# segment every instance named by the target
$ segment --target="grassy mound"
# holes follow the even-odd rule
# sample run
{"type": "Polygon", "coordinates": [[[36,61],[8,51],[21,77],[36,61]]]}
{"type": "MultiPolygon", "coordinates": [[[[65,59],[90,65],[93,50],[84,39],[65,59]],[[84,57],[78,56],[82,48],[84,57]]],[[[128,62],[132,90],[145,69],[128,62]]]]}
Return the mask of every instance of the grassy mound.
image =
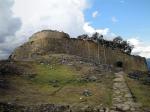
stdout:
{"type": "MultiPolygon", "coordinates": [[[[14,75],[6,77],[5,78],[9,81],[9,85],[10,85],[9,89],[5,89],[1,90],[0,95],[0,102],[10,102],[18,104],[26,105],[28,106],[38,104],[43,104],[47,103],[52,104],[68,104],[74,106],[83,105],[87,105],[94,106],[102,104],[102,105],[109,106],[111,105],[112,85],[113,76],[112,73],[107,73],[107,72],[100,74],[100,78],[96,79],[98,81],[88,82],[82,80],[81,81],[83,73],[82,75],[84,69],[78,70],[73,66],[61,64],[47,64],[32,62],[17,62],[17,64],[25,65],[31,67],[32,71],[36,73],[32,75],[30,74],[22,75],[14,75]],[[88,96],[86,96],[83,94],[85,90],[87,90],[92,94],[88,96]]],[[[82,64],[83,68],[89,69],[88,68],[88,66],[82,64]]]]}
{"type": "Polygon", "coordinates": [[[149,95],[150,91],[150,87],[148,85],[144,85],[144,84],[137,80],[132,79],[128,77],[126,77],[126,80],[130,89],[131,89],[131,91],[133,94],[135,98],[135,100],[143,105],[143,107],[147,107],[146,108],[148,107],[149,109],[150,105],[150,93],[149,95]]]}

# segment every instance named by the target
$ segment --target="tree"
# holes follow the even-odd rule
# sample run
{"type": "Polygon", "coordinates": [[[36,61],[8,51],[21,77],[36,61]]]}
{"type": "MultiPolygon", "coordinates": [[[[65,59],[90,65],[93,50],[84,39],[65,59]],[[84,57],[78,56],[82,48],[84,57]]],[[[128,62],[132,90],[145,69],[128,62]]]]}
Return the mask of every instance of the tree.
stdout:
{"type": "Polygon", "coordinates": [[[128,42],[128,45],[125,51],[127,54],[131,54],[132,51],[134,47],[132,44],[131,46],[128,42]]]}
{"type": "Polygon", "coordinates": [[[95,32],[92,36],[91,38],[94,40],[97,40],[98,39],[100,34],[97,32],[95,32]]]}
{"type": "Polygon", "coordinates": [[[133,49],[135,47],[126,41],[122,41],[120,44],[121,47],[120,48],[122,51],[128,54],[132,54],[131,53],[133,49]]]}
{"type": "Polygon", "coordinates": [[[103,35],[99,35],[98,38],[99,40],[103,40],[103,35]]]}
{"type": "Polygon", "coordinates": [[[83,34],[77,37],[79,39],[88,39],[90,37],[86,34],[83,34]]]}
{"type": "Polygon", "coordinates": [[[132,50],[133,50],[134,46],[129,43],[121,38],[120,36],[117,37],[113,39],[113,44],[114,48],[118,48],[122,51],[128,54],[131,54],[132,50]]]}
{"type": "Polygon", "coordinates": [[[119,37],[115,37],[113,40],[113,42],[118,43],[120,44],[123,40],[121,36],[117,36],[119,37]]]}

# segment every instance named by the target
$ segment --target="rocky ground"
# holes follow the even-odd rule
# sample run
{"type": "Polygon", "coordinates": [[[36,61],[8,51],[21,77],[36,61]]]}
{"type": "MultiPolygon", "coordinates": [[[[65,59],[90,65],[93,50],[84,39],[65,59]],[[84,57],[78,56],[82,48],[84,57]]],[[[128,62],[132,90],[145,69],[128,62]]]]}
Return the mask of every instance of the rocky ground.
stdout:
{"type": "Polygon", "coordinates": [[[125,74],[122,72],[118,72],[120,73],[115,73],[115,77],[113,87],[113,95],[112,104],[112,108],[110,112],[121,112],[119,111],[123,112],[121,111],[126,112],[142,112],[141,108],[140,110],[141,106],[141,105],[137,103],[136,104],[134,100],[131,92],[130,89],[129,89],[124,77],[125,74]]]}
{"type": "Polygon", "coordinates": [[[87,61],[87,60],[80,57],[67,55],[53,55],[49,56],[44,56],[31,61],[19,62],[5,61],[0,64],[0,73],[1,71],[0,80],[0,103],[1,101],[0,107],[1,111],[15,112],[16,111],[34,112],[38,112],[37,109],[41,112],[47,111],[50,112],[79,112],[83,112],[87,111],[91,112],[96,111],[103,111],[108,110],[108,108],[111,104],[111,95],[113,74],[112,75],[111,68],[107,65],[98,65],[92,62],[87,61]]]}
{"type": "MultiPolygon", "coordinates": [[[[117,69],[110,65],[104,64],[96,64],[80,57],[68,55],[59,55],[54,55],[41,57],[31,61],[26,62],[16,62],[6,61],[0,62],[0,112],[148,112],[149,109],[143,110],[143,105],[135,100],[134,95],[126,79],[126,74],[123,72],[119,72],[123,69],[117,69]]],[[[146,95],[147,99],[150,98],[146,95]]]]}
{"type": "MultiPolygon", "coordinates": [[[[83,105],[77,106],[76,107],[67,105],[63,105],[47,104],[35,105],[31,107],[27,107],[13,104],[0,103],[0,107],[2,112],[3,112],[2,108],[3,110],[7,112],[13,112],[17,111],[24,112],[149,112],[147,111],[143,111],[142,109],[142,105],[138,103],[135,102],[131,92],[126,82],[124,77],[125,73],[123,72],[118,72],[120,73],[115,73],[115,75],[113,87],[112,105],[110,108],[102,106],[102,105],[97,106],[93,107],[86,105],[87,106],[83,105]]],[[[86,96],[87,95],[89,94],[88,91],[85,91],[86,96]]]]}

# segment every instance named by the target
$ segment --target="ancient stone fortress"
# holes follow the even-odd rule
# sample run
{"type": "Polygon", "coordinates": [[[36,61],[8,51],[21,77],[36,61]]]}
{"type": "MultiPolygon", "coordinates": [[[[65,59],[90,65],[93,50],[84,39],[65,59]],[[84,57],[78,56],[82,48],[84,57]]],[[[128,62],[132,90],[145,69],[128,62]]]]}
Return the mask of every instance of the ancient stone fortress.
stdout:
{"type": "MultiPolygon", "coordinates": [[[[148,70],[145,58],[138,56],[134,56],[122,51],[118,48],[113,48],[109,46],[100,43],[96,41],[91,38],[86,38],[82,37],[83,35],[79,38],[71,38],[67,33],[50,30],[44,30],[34,34],[30,37],[29,41],[25,43],[19,47],[15,49],[13,53],[9,56],[9,60],[5,64],[5,60],[3,63],[1,62],[0,72],[4,75],[9,73],[10,74],[21,74],[23,76],[29,76],[32,81],[36,77],[36,73],[28,68],[26,68],[26,63],[24,66],[20,64],[17,65],[17,62],[28,62],[32,61],[39,62],[40,65],[48,65],[49,69],[53,69],[53,66],[49,63],[52,57],[57,57],[57,55],[60,55],[58,60],[62,60],[58,63],[65,64],[68,66],[72,66],[76,69],[84,66],[89,67],[89,71],[85,74],[81,74],[85,77],[81,77],[79,81],[85,80],[86,78],[86,82],[95,82],[100,88],[101,83],[104,86],[102,82],[104,75],[101,73],[107,72],[111,72],[109,73],[116,72],[112,78],[112,83],[108,82],[113,85],[108,89],[112,89],[111,103],[110,107],[104,107],[100,104],[92,108],[88,105],[84,105],[81,109],[78,110],[78,106],[74,108],[71,107],[71,105],[66,105],[44,104],[36,105],[29,107],[24,106],[20,105],[16,105],[12,103],[6,103],[0,102],[0,108],[8,112],[10,111],[14,112],[15,110],[20,109],[24,112],[83,112],[146,112],[141,109],[142,105],[136,102],[133,97],[132,93],[129,86],[125,79],[126,75],[123,71],[128,72],[126,73],[136,70],[143,72],[148,70]],[[44,56],[49,58],[48,62],[44,63],[44,56]],[[66,63],[64,58],[66,54],[67,59],[66,63]],[[76,66],[80,64],[82,66],[76,66]],[[37,60],[40,59],[40,61],[37,60]]],[[[88,97],[93,96],[93,91],[88,89],[84,89],[82,95],[88,97]]],[[[3,78],[0,82],[0,87],[6,87],[3,78]]],[[[50,83],[55,83],[55,87],[59,89],[58,85],[56,85],[57,80],[50,80],[50,83]]],[[[101,91],[101,90],[96,89],[96,92],[101,91]]],[[[76,78],[75,81],[78,81],[76,78]]],[[[82,97],[79,98],[82,100],[82,97]]],[[[105,89],[109,87],[107,86],[105,89]]],[[[104,77],[107,78],[109,77],[104,77]]]]}
{"type": "Polygon", "coordinates": [[[44,30],[34,34],[30,37],[29,41],[25,43],[21,46],[16,49],[15,50],[9,58],[15,60],[26,60],[35,59],[37,56],[51,54],[57,54],[61,53],[74,55],[82,57],[91,61],[95,63],[106,64],[108,64],[112,66],[121,66],[126,70],[131,71],[129,70],[134,70],[147,71],[147,66],[145,58],[139,56],[135,56],[127,54],[122,52],[118,49],[113,49],[109,47],[105,46],[102,45],[97,43],[92,40],[86,39],[72,38],[71,39],[69,35],[63,32],[61,32],[50,30],[44,30]]]}

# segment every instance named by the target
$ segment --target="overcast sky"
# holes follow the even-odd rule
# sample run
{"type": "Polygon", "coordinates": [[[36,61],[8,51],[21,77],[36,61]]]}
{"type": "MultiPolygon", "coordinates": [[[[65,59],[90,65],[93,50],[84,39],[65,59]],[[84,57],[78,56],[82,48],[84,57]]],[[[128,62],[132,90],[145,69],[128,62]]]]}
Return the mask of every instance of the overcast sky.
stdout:
{"type": "Polygon", "coordinates": [[[0,59],[4,59],[8,57],[13,50],[18,46],[27,41],[29,37],[34,33],[40,30],[47,29],[51,29],[56,30],[63,31],[71,35],[71,37],[75,37],[81,34],[86,33],[90,35],[95,32],[99,32],[108,38],[112,38],[118,35],[122,36],[126,40],[130,41],[131,43],[135,45],[135,49],[133,50],[133,54],[140,55],[145,57],[150,58],[150,40],[148,36],[150,35],[150,13],[149,15],[150,7],[150,0],[0,0],[0,59]]]}

